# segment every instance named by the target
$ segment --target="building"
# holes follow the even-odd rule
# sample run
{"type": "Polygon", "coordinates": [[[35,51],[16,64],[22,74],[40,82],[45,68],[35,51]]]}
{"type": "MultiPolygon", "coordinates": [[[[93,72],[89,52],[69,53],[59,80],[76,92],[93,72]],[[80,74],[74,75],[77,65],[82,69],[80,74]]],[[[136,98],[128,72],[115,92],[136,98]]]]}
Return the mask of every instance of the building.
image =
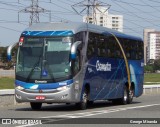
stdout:
{"type": "Polygon", "coordinates": [[[88,16],[84,16],[83,18],[83,22],[86,22],[98,25],[109,28],[116,30],[120,32],[123,32],[123,16],[121,15],[117,15],[109,14],[107,9],[103,7],[98,7],[98,9],[96,9],[95,13],[91,14],[93,15],[88,16]]]}
{"type": "Polygon", "coordinates": [[[147,54],[148,41],[148,33],[150,32],[154,32],[156,30],[154,29],[144,29],[143,35],[144,43],[144,63],[146,66],[147,62],[147,56],[148,52],[147,54]]]}
{"type": "Polygon", "coordinates": [[[147,54],[147,62],[150,62],[148,61],[153,60],[160,59],[160,31],[156,31],[152,32],[148,32],[148,39],[147,54]]]}

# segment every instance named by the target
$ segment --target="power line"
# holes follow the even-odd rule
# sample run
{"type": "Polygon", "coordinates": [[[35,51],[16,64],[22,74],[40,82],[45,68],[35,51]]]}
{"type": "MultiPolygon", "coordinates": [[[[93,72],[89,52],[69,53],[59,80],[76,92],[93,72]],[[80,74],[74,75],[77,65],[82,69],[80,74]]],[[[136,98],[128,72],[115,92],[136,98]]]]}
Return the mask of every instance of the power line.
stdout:
{"type": "Polygon", "coordinates": [[[25,7],[23,6],[17,5],[8,3],[6,2],[0,1],[0,4],[2,4],[13,7],[25,7]]]}
{"type": "Polygon", "coordinates": [[[155,3],[160,3],[160,1],[152,0],[148,0],[155,3]]]}
{"type": "MultiPolygon", "coordinates": [[[[151,5],[149,5],[145,3],[143,4],[139,4],[135,3],[127,2],[120,0],[112,0],[115,1],[127,4],[139,6],[149,6],[151,5]]],[[[160,6],[152,6],[153,7],[160,7],[160,6]]],[[[142,0],[140,0],[140,1],[141,1],[142,0]]]]}
{"type": "Polygon", "coordinates": [[[17,33],[21,32],[21,31],[14,29],[2,26],[0,26],[2,28],[10,30],[15,32],[19,32],[17,33]]]}
{"type": "MultiPolygon", "coordinates": [[[[115,1],[117,5],[123,9],[129,11],[127,12],[131,13],[138,18],[142,19],[147,22],[155,26],[156,26],[160,27],[159,25],[153,23],[153,22],[146,20],[146,18],[144,18],[138,15],[133,13],[124,7],[117,3],[119,2],[116,2],[117,0],[112,0],[114,3],[115,1]]],[[[130,5],[129,5],[129,6],[133,7],[130,5]]]]}
{"type": "MultiPolygon", "coordinates": [[[[160,11],[160,10],[154,7],[149,4],[148,4],[142,0],[139,0],[143,3],[144,3],[150,7],[157,11],[160,11]]],[[[159,5],[158,7],[160,7],[159,5]]]]}

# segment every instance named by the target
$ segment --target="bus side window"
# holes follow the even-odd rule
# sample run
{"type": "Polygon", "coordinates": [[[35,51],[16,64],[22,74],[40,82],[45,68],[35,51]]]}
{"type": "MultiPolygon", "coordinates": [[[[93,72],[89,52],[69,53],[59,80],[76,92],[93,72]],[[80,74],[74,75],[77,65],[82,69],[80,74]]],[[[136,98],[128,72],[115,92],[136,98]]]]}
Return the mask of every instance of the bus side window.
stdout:
{"type": "Polygon", "coordinates": [[[112,58],[122,58],[122,53],[120,48],[117,42],[114,37],[110,37],[112,36],[108,37],[108,39],[106,40],[108,40],[106,44],[107,44],[106,48],[107,46],[107,55],[105,56],[112,58]]]}
{"type": "Polygon", "coordinates": [[[138,45],[137,51],[138,59],[143,59],[144,56],[142,55],[144,54],[143,51],[144,53],[143,48],[143,43],[139,41],[138,42],[137,41],[138,45]]]}
{"type": "Polygon", "coordinates": [[[105,39],[103,35],[98,35],[97,43],[98,51],[98,56],[101,57],[105,57],[106,55],[106,48],[105,39]]]}
{"type": "Polygon", "coordinates": [[[95,55],[95,47],[96,43],[95,38],[93,33],[89,33],[88,43],[87,50],[87,58],[89,59],[95,55]]]}

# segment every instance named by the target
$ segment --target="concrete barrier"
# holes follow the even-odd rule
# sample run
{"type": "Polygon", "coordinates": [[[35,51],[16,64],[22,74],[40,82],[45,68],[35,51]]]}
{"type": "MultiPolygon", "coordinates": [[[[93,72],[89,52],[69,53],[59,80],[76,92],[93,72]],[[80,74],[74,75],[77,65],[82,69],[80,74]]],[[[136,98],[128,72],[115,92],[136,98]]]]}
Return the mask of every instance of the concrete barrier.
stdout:
{"type": "Polygon", "coordinates": [[[15,91],[14,93],[14,89],[3,89],[5,90],[0,90],[0,95],[14,95],[15,91]]]}
{"type": "Polygon", "coordinates": [[[0,77],[15,77],[15,70],[4,70],[0,69],[0,77]]]}
{"type": "Polygon", "coordinates": [[[143,94],[153,94],[160,93],[160,84],[154,84],[152,85],[144,85],[143,87],[144,91],[143,89],[143,94]]]}

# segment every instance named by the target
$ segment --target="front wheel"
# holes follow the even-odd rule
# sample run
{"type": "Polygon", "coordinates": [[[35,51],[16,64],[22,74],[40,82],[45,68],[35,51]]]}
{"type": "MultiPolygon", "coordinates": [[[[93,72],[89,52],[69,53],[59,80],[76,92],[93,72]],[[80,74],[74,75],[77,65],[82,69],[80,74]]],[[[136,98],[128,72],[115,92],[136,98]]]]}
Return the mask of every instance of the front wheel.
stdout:
{"type": "Polygon", "coordinates": [[[82,101],[76,104],[77,107],[81,110],[85,110],[87,108],[87,104],[88,98],[87,90],[84,90],[83,94],[82,95],[82,101]]]}
{"type": "Polygon", "coordinates": [[[33,110],[37,110],[41,109],[42,103],[40,103],[30,102],[31,107],[33,110]]]}

